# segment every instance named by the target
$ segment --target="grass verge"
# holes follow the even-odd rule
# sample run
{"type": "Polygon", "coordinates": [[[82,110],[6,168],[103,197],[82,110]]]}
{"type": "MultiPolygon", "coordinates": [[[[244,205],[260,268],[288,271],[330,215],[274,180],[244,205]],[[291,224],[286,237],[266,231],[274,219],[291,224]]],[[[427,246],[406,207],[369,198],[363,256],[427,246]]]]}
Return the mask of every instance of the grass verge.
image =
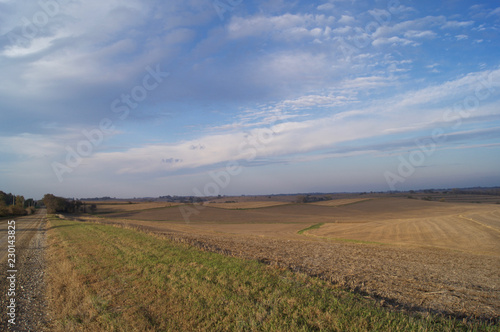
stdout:
{"type": "Polygon", "coordinates": [[[258,262],[233,258],[200,250],[137,231],[100,224],[80,222],[50,218],[49,225],[48,274],[48,288],[50,315],[52,319],[51,331],[280,331],[448,331],[497,330],[497,328],[478,322],[468,324],[436,316],[409,315],[389,311],[362,297],[334,287],[318,279],[268,266],[258,262]]]}

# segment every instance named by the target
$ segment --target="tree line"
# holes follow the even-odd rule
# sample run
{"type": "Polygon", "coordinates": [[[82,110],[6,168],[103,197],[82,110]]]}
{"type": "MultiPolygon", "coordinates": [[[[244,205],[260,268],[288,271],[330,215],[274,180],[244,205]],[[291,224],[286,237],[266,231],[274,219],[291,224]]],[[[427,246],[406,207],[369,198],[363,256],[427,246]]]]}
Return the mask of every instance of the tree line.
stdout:
{"type": "Polygon", "coordinates": [[[96,204],[90,204],[90,205],[83,201],[79,200],[71,200],[61,197],[56,196],[51,194],[45,194],[42,200],[47,209],[47,213],[51,214],[59,212],[66,213],[71,213],[84,212],[82,213],[91,212],[95,212],[96,208],[96,204]]]}
{"type": "Polygon", "coordinates": [[[50,194],[46,194],[41,201],[37,201],[31,198],[26,199],[21,195],[15,195],[11,193],[6,193],[0,190],[0,217],[10,217],[27,215],[35,213],[37,207],[44,205],[47,209],[47,213],[76,213],[81,212],[85,213],[89,212],[94,213],[97,209],[96,204],[89,204],[80,200],[68,199],[50,194]]]}
{"type": "Polygon", "coordinates": [[[20,216],[34,213],[37,203],[32,198],[26,199],[21,195],[15,195],[11,193],[6,193],[0,190],[0,217],[15,216],[20,216]]]}

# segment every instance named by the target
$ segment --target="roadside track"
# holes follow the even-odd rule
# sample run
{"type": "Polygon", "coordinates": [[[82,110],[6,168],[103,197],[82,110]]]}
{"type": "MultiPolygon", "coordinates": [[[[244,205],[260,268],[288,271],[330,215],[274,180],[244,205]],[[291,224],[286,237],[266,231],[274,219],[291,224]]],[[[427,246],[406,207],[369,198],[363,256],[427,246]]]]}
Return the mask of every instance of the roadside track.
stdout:
{"type": "Polygon", "coordinates": [[[47,331],[45,310],[46,306],[44,287],[44,273],[45,223],[46,209],[40,209],[34,215],[10,218],[0,220],[0,280],[0,331],[47,331]],[[8,232],[8,220],[15,220],[15,263],[7,260],[9,251],[8,232]],[[13,300],[15,305],[10,308],[13,300]]]}
{"type": "Polygon", "coordinates": [[[30,240],[39,230],[42,222],[46,215],[46,209],[40,209],[33,215],[2,219],[0,222],[1,227],[0,230],[0,264],[3,265],[8,253],[7,246],[8,231],[7,222],[10,220],[15,220],[16,251],[21,250],[28,244],[30,240]]]}

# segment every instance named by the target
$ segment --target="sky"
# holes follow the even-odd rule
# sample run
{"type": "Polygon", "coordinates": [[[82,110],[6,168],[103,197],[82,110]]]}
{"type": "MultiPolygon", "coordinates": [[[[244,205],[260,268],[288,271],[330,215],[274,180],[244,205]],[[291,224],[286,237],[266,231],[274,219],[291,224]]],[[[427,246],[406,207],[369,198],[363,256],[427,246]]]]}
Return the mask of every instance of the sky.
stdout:
{"type": "Polygon", "coordinates": [[[40,199],[46,192],[65,197],[152,197],[170,195],[243,195],[322,192],[360,192],[500,185],[500,4],[496,1],[421,1],[389,0],[379,1],[345,0],[302,1],[182,0],[157,1],[0,0],[0,190],[40,199]]]}

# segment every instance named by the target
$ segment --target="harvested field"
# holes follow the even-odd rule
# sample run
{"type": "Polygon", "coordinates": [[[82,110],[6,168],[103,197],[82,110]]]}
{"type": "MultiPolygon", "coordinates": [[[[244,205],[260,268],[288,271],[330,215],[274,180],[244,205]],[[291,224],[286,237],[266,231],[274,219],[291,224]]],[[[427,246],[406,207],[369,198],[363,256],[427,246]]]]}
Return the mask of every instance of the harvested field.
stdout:
{"type": "Polygon", "coordinates": [[[224,209],[201,205],[187,205],[176,208],[170,208],[121,213],[114,214],[112,217],[139,220],[156,221],[183,222],[188,221],[192,223],[298,223],[311,222],[315,223],[318,218],[328,221],[334,221],[331,208],[304,204],[294,204],[290,205],[284,205],[255,209],[238,210],[232,209],[224,209]],[[188,219],[184,219],[187,215],[188,219]]]}
{"type": "MultiPolygon", "coordinates": [[[[135,211],[151,209],[167,207],[182,205],[179,203],[153,202],[135,203],[126,203],[120,202],[122,203],[95,203],[97,206],[97,213],[114,213],[128,211],[135,211]]],[[[92,203],[87,203],[87,205],[92,204],[92,203]]]]}
{"type": "Polygon", "coordinates": [[[370,198],[356,198],[354,199],[338,199],[323,201],[309,203],[309,204],[325,206],[338,206],[352,204],[368,200],[372,199],[370,198]]]}
{"type": "Polygon", "coordinates": [[[210,207],[213,207],[227,209],[251,209],[269,207],[281,205],[290,204],[289,202],[267,201],[249,201],[245,202],[223,203],[210,203],[204,204],[210,207]]]}
{"type": "Polygon", "coordinates": [[[478,254],[499,255],[500,251],[500,233],[460,215],[439,217],[402,219],[398,220],[386,220],[362,223],[328,223],[317,229],[309,231],[308,234],[334,238],[387,243],[403,245],[425,246],[464,251],[478,254]]]}
{"type": "Polygon", "coordinates": [[[462,217],[479,224],[485,227],[495,231],[500,232],[500,207],[496,209],[486,210],[482,211],[478,213],[468,213],[462,216],[462,217]]]}
{"type": "Polygon", "coordinates": [[[245,258],[250,258],[302,271],[379,299],[386,305],[439,312],[461,317],[476,317],[495,319],[500,316],[500,206],[491,204],[442,203],[400,198],[374,198],[376,199],[350,201],[346,205],[326,206],[319,204],[292,204],[241,210],[189,206],[117,213],[98,219],[102,222],[119,224],[164,234],[180,242],[187,242],[208,250],[245,258]],[[189,224],[183,221],[182,208],[195,210],[191,215],[189,224]],[[300,236],[297,231],[319,223],[326,223],[318,229],[313,229],[300,236]]]}
{"type": "Polygon", "coordinates": [[[360,201],[334,206],[327,206],[315,204],[294,204],[278,205],[253,209],[237,210],[216,208],[204,205],[182,205],[177,208],[163,208],[117,213],[112,217],[140,220],[185,222],[185,216],[189,216],[189,222],[198,223],[216,222],[225,223],[332,223],[340,222],[363,223],[372,221],[391,220],[406,218],[419,218],[425,216],[431,216],[436,217],[478,212],[482,213],[486,205],[497,209],[497,205],[458,204],[434,202],[397,198],[381,198],[360,201]]]}

